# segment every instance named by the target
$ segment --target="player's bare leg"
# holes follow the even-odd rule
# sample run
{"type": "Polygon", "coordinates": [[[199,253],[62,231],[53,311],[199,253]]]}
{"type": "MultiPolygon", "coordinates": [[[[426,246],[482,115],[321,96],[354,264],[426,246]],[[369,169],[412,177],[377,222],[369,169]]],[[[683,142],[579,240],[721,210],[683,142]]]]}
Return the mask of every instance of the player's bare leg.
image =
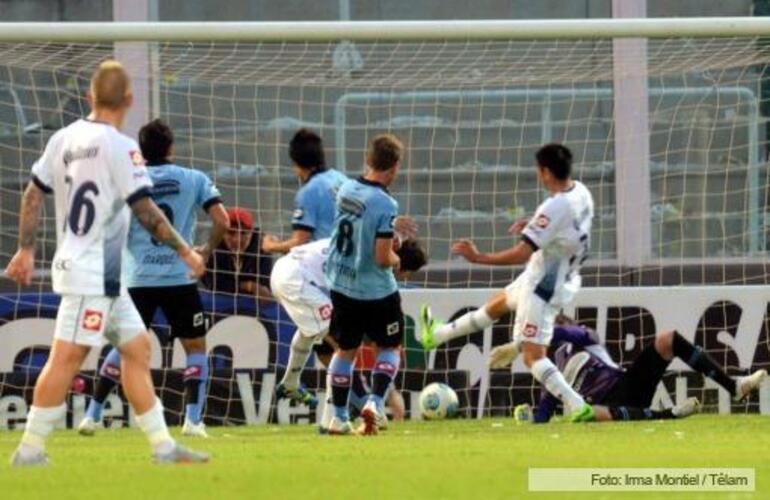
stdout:
{"type": "Polygon", "coordinates": [[[49,357],[36,383],[33,398],[33,404],[28,415],[24,433],[19,446],[13,455],[11,461],[14,466],[29,466],[46,465],[48,461],[45,452],[45,442],[57,423],[66,415],[65,397],[71,386],[73,378],[79,371],[82,364],[91,348],[58,339],[54,339],[49,357]]]}
{"type": "Polygon", "coordinates": [[[203,419],[203,410],[205,406],[209,373],[208,359],[206,353],[206,347],[205,336],[195,338],[179,338],[180,342],[184,349],[187,357],[187,361],[184,376],[186,399],[186,405],[185,418],[182,430],[182,435],[208,438],[203,419]]]}
{"type": "Polygon", "coordinates": [[[156,398],[149,367],[151,343],[148,332],[144,332],[119,347],[122,361],[122,376],[121,383],[128,399],[137,416],[136,421],[149,440],[153,450],[153,458],[156,463],[195,463],[208,461],[208,455],[189,450],[177,444],[170,435],[165,421],[162,403],[156,398]]]}
{"type": "Polygon", "coordinates": [[[422,334],[420,340],[425,349],[431,350],[449,341],[484,329],[492,325],[500,319],[511,312],[506,291],[500,291],[481,308],[468,312],[451,322],[444,324],[432,317],[430,309],[427,305],[423,305],[418,319],[420,329],[422,334]]]}
{"type": "Polygon", "coordinates": [[[593,409],[567,382],[563,375],[550,359],[546,356],[547,352],[547,346],[530,342],[522,342],[520,350],[525,364],[530,370],[534,378],[539,382],[553,395],[560,399],[570,413],[572,422],[588,421],[593,420],[593,409]]]}

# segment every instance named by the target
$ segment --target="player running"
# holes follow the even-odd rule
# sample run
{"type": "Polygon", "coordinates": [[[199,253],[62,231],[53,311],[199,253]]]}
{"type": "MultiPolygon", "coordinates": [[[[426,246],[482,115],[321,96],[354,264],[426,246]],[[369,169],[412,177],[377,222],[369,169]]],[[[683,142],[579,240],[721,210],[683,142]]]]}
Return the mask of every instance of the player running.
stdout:
{"type": "MultiPolygon", "coordinates": [[[[297,327],[292,342],[290,360],[281,383],[288,393],[292,393],[300,387],[299,377],[312,351],[313,345],[321,343],[328,333],[332,310],[332,306],[329,289],[324,271],[329,253],[331,240],[327,238],[295,247],[286,255],[276,261],[271,276],[271,288],[275,297],[284,308],[297,327]]],[[[410,274],[417,271],[427,263],[427,257],[424,250],[415,239],[407,239],[401,242],[397,236],[394,241],[401,266],[395,271],[398,279],[407,279],[410,274]]],[[[366,391],[359,377],[354,377],[350,404],[360,411],[366,402],[358,395],[366,391]]],[[[319,427],[324,431],[328,426],[330,417],[326,411],[319,427]]],[[[324,364],[328,365],[328,358],[324,364]]]]}
{"type": "MultiPolygon", "coordinates": [[[[162,310],[171,328],[172,337],[179,339],[187,355],[184,379],[187,403],[182,434],[192,436],[207,437],[202,417],[205,404],[209,367],[206,351],[204,311],[195,279],[190,276],[186,266],[178,255],[168,250],[145,230],[137,219],[133,217],[128,234],[127,282],[128,292],[141,317],[145,327],[149,328],[157,309],[162,310]]],[[[186,242],[193,242],[198,209],[206,210],[213,224],[207,243],[199,249],[205,260],[220,242],[229,225],[227,213],[222,203],[220,193],[208,176],[201,172],[175,165],[172,161],[174,144],[173,132],[163,121],[156,119],[142,127],[139,133],[139,142],[153,185],[152,198],[186,242]]],[[[101,367],[94,395],[78,428],[81,435],[91,436],[101,424],[104,400],[120,381],[121,356],[118,349],[113,349],[106,357],[101,367]]]]}
{"type": "Polygon", "coordinates": [[[548,144],[538,150],[536,157],[539,180],[551,194],[537,209],[531,221],[514,224],[514,230],[522,234],[522,241],[510,249],[492,254],[480,253],[471,240],[460,240],[453,245],[453,251],[472,263],[492,265],[513,265],[526,264],[524,272],[511,284],[495,296],[482,308],[469,312],[448,324],[443,324],[431,317],[429,306],[423,306],[419,320],[422,333],[421,341],[426,349],[432,349],[449,340],[487,328],[512,311],[516,311],[512,338],[523,354],[525,364],[536,379],[565,404],[573,421],[591,420],[593,416],[592,408],[567,382],[562,374],[546,355],[553,332],[554,319],[561,308],[572,302],[581,285],[580,268],[587,255],[594,207],[592,196],[582,183],[571,178],[572,155],[569,149],[559,144],[548,144]]]}
{"type": "MultiPolygon", "coordinates": [[[[650,409],[655,391],[671,361],[676,357],[686,363],[694,370],[712,379],[729,392],[737,402],[742,400],[759,387],[767,377],[767,370],[759,370],[735,380],[725,373],[717,363],[699,347],[695,346],[676,331],[666,331],[658,333],[653,341],[643,349],[627,369],[620,368],[612,359],[593,331],[585,327],[576,325],[568,318],[562,316],[564,325],[555,327],[551,346],[555,348],[553,357],[558,367],[575,390],[592,403],[597,421],[683,418],[700,410],[700,404],[696,398],[689,398],[680,405],[660,411],[650,409]]],[[[515,341],[493,348],[490,358],[490,368],[504,368],[509,366],[519,353],[515,341]]],[[[531,417],[534,423],[544,423],[549,421],[559,400],[543,389],[539,404],[531,417]]],[[[514,415],[519,419],[529,414],[529,405],[518,405],[514,415]]]]}
{"type": "Polygon", "coordinates": [[[331,434],[349,434],[353,433],[348,408],[355,356],[365,334],[379,349],[372,375],[372,393],[361,413],[367,434],[376,433],[378,424],[386,422],[382,400],[398,371],[404,323],[397,283],[393,271],[400,267],[400,259],[393,250],[394,224],[398,211],[398,204],[386,189],[394,180],[400,167],[403,147],[400,141],[392,135],[379,135],[374,138],[368,148],[366,158],[366,171],[363,177],[346,182],[340,189],[337,199],[337,215],[326,272],[333,307],[329,332],[340,347],[331,360],[327,376],[327,386],[331,387],[334,415],[327,430],[331,434]]]}
{"type": "Polygon", "coordinates": [[[128,75],[120,63],[106,60],[98,67],[91,80],[88,98],[92,111],[88,118],[78,120],[54,134],[48,142],[42,156],[32,167],[32,179],[24,193],[20,209],[19,248],[6,269],[8,276],[21,285],[30,285],[34,269],[35,241],[44,193],[54,193],[57,248],[52,265],[53,290],[61,296],[50,355],[37,381],[23,436],[10,462],[17,466],[46,465],[45,441],[54,428],[66,415],[65,397],[91,348],[100,346],[106,337],[122,354],[121,379],[127,397],[137,416],[135,421],[149,439],[155,463],[208,461],[208,455],[187,450],[172,439],[166,425],[161,402],[156,399],[149,370],[150,350],[149,335],[121,280],[122,257],[130,220],[129,206],[137,219],[158,241],[174,250],[197,278],[204,272],[204,259],[183,240],[150,197],[151,181],[136,143],[119,131],[133,99],[128,75]]]}

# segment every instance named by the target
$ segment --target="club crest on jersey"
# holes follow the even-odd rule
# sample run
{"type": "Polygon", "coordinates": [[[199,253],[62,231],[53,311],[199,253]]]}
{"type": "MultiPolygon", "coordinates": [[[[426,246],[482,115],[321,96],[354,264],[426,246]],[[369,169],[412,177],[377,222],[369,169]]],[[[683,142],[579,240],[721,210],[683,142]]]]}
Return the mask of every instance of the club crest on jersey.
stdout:
{"type": "Polygon", "coordinates": [[[99,332],[101,329],[103,316],[102,312],[93,310],[89,310],[87,309],[84,314],[82,322],[82,328],[86,330],[99,332]]]}
{"type": "Polygon", "coordinates": [[[301,219],[304,217],[304,213],[303,209],[299,208],[298,208],[294,210],[293,214],[293,218],[296,219],[301,219]]]}
{"type": "Polygon", "coordinates": [[[320,306],[318,310],[319,315],[322,320],[328,320],[331,318],[332,312],[332,306],[329,304],[325,304],[321,306],[320,306]]]}
{"type": "Polygon", "coordinates": [[[523,335],[526,337],[534,337],[538,334],[538,329],[537,325],[530,323],[526,323],[523,330],[523,335]]]}
{"type": "Polygon", "coordinates": [[[140,151],[136,150],[133,150],[129,151],[129,156],[132,162],[136,167],[140,167],[145,165],[145,161],[140,151]]]}
{"type": "Polygon", "coordinates": [[[535,224],[539,229],[543,229],[547,228],[550,223],[550,221],[549,217],[544,214],[541,214],[537,216],[535,220],[535,224]]]}

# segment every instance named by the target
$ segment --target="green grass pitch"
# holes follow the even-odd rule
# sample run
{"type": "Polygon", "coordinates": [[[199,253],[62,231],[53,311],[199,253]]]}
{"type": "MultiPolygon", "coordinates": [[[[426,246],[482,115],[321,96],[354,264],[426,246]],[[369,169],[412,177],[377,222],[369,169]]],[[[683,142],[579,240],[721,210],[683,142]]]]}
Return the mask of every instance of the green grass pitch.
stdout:
{"type": "Polygon", "coordinates": [[[573,498],[597,499],[602,498],[770,498],[770,418],[760,416],[699,416],[680,421],[655,421],[638,423],[517,425],[510,419],[495,419],[400,423],[376,437],[319,437],[313,425],[210,428],[210,440],[181,439],[185,443],[213,453],[212,462],[206,465],[152,466],[144,437],[135,429],[106,430],[86,439],[69,430],[56,432],[50,442],[51,468],[12,470],[7,460],[18,441],[20,432],[0,432],[0,499],[9,499],[175,499],[282,498],[303,499],[460,498],[464,499],[573,498]],[[579,467],[751,467],[756,469],[756,493],[580,493],[536,494],[527,492],[527,468],[532,466],[579,467]]]}

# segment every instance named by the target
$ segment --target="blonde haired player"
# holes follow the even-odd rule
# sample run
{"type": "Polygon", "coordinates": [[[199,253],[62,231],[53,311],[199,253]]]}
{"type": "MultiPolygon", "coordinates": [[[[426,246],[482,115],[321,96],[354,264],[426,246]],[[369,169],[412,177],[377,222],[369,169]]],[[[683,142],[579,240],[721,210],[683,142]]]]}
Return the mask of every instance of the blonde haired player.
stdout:
{"type": "Polygon", "coordinates": [[[589,249],[590,233],[594,209],[593,199],[585,185],[571,178],[572,155],[569,149],[559,144],[547,144],[536,152],[538,179],[551,194],[537,209],[532,219],[515,224],[512,229],[521,235],[521,241],[510,249],[490,254],[480,253],[471,240],[460,240],[454,244],[453,251],[472,263],[492,265],[511,265],[526,264],[524,272],[511,284],[495,296],[482,308],[469,312],[449,324],[441,324],[432,318],[429,307],[423,306],[420,317],[423,345],[430,350],[451,339],[485,329],[510,312],[516,311],[513,338],[534,378],[569,409],[573,421],[593,420],[593,409],[567,382],[561,372],[545,354],[553,334],[554,319],[561,308],[571,303],[581,285],[580,269],[589,249]]]}
{"type": "Polygon", "coordinates": [[[65,398],[74,378],[92,347],[99,347],[105,338],[120,350],[122,357],[122,383],[127,397],[137,416],[136,421],[149,440],[156,463],[208,461],[208,455],[183,448],[171,438],[165,422],[161,402],[156,399],[149,371],[150,347],[149,335],[121,280],[122,256],[126,243],[131,211],[155,239],[176,250],[191,270],[191,276],[198,277],[204,272],[204,259],[185,243],[150,197],[151,182],[136,142],[118,131],[133,101],[129,76],[120,63],[110,60],[102,63],[92,77],[88,98],[92,111],[88,117],[78,120],[54,134],[48,142],[42,156],[32,167],[32,178],[24,193],[20,209],[19,248],[6,269],[7,275],[21,285],[29,285],[33,276],[36,233],[44,194],[54,192],[57,236],[57,247],[52,266],[53,290],[62,296],[49,358],[36,383],[33,400],[22,439],[11,460],[15,466],[46,465],[45,442],[54,427],[66,414],[65,398]]]}

